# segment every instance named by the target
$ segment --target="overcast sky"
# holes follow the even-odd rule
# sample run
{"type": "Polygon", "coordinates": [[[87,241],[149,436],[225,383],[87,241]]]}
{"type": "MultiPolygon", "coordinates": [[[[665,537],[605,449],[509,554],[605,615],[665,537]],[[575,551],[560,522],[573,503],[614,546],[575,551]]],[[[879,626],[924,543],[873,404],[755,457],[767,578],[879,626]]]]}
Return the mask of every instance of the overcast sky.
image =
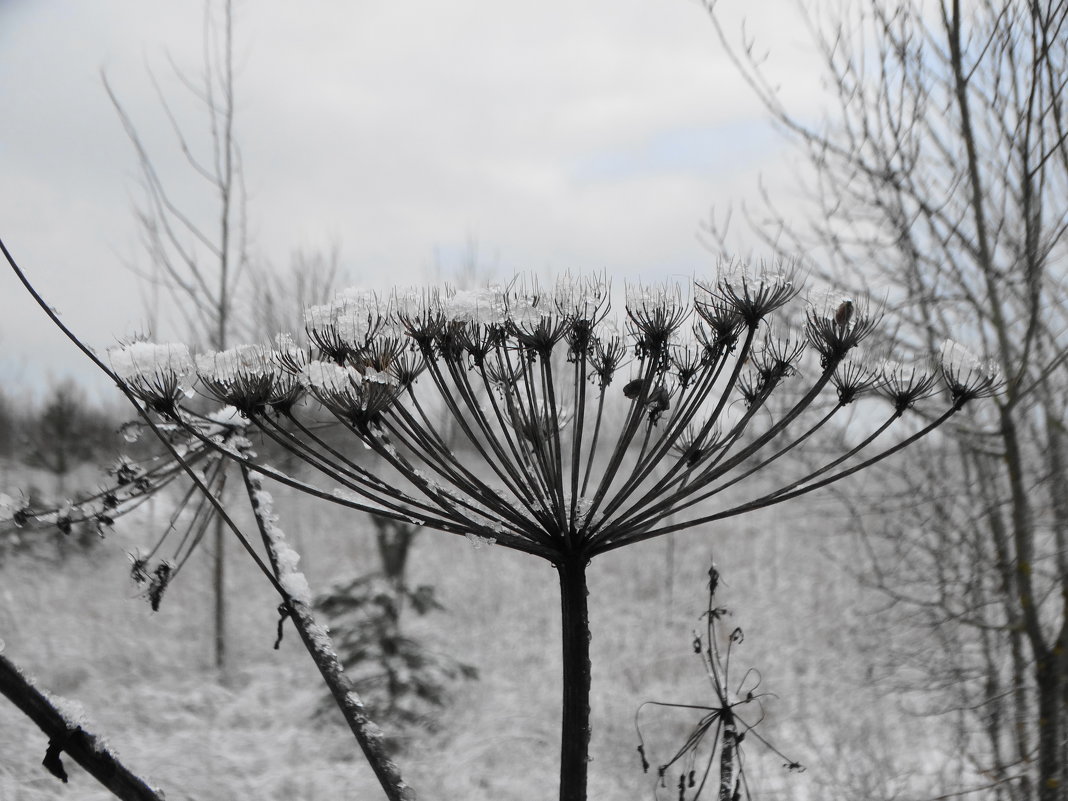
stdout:
{"type": "MultiPolygon", "coordinates": [[[[255,0],[236,5],[237,134],[244,157],[252,254],[257,263],[285,266],[295,248],[327,250],[333,241],[353,282],[378,287],[423,283],[459,264],[469,242],[477,243],[480,262],[505,276],[521,271],[605,270],[616,280],[709,274],[714,262],[696,236],[703,218],[755,194],[757,182],[782,183],[789,152],[724,56],[702,6],[692,0],[547,0],[524,4],[484,0],[369,2],[255,0]]],[[[163,180],[192,209],[211,203],[178,152],[147,75],[150,68],[195,140],[204,135],[203,118],[174,77],[167,57],[194,76],[201,62],[201,4],[166,0],[0,0],[0,234],[40,291],[86,341],[101,350],[146,325],[144,290],[123,263],[145,263],[132,210],[140,195],[135,156],[102,87],[104,70],[151,150],[163,180]]],[[[10,395],[38,392],[68,375],[86,383],[98,398],[112,395],[83,358],[54,331],[5,267],[0,273],[0,378],[10,395]]],[[[807,42],[785,0],[757,4],[722,1],[733,27],[748,4],[749,28],[772,53],[771,67],[796,109],[816,108],[819,88],[807,42]]],[[[157,339],[174,339],[184,332],[162,330],[157,339]]]]}

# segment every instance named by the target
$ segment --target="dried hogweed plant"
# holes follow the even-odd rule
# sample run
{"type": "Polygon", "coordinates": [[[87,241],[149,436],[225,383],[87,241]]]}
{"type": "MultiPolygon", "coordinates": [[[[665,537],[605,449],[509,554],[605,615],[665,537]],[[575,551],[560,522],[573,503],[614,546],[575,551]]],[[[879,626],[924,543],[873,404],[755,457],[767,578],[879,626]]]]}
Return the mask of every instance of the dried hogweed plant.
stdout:
{"type": "Polygon", "coordinates": [[[557,568],[561,597],[563,672],[560,799],[585,799],[589,756],[591,671],[586,569],[593,557],[628,545],[788,501],[862,470],[937,428],[971,400],[995,391],[997,374],[952,343],[939,361],[899,365],[857,354],[880,320],[865,303],[833,295],[807,304],[800,326],[776,323],[803,290],[793,268],[726,265],[716,277],[685,288],[672,284],[627,288],[622,327],[610,315],[610,291],[603,277],[563,278],[549,288],[519,281],[467,292],[432,288],[381,295],[353,290],[306,312],[307,348],[283,336],[271,345],[249,345],[192,358],[183,346],[139,342],[112,349],[108,365],[80,346],[113,376],[180,465],[202,459],[206,465],[186,472],[205,494],[211,512],[226,513],[206,485],[215,465],[237,463],[256,510],[266,559],[231,521],[230,526],[283,598],[282,611],[293,618],[391,799],[412,796],[383,752],[355,694],[331,670],[329,641],[310,617],[308,589],[278,531],[261,482],[266,479],[356,511],[408,522],[542,558],[557,568]],[[879,393],[889,400],[889,411],[857,445],[786,481],[786,470],[770,470],[862,394],[879,393]],[[304,462],[312,479],[288,475],[257,458],[246,436],[253,430],[304,462]],[[874,442],[912,407],[937,395],[940,384],[949,391],[946,405],[880,449],[874,442]],[[307,420],[309,406],[326,413],[350,438],[345,445],[307,420]],[[194,390],[223,405],[210,416],[194,410],[188,396],[194,390]],[[442,409],[453,422],[448,443],[439,432],[442,409]],[[366,450],[380,458],[368,468],[366,450]]]}
{"type": "Polygon", "coordinates": [[[750,801],[751,796],[746,778],[742,744],[750,734],[766,748],[784,760],[783,767],[791,771],[802,772],[804,767],[784,754],[755,730],[765,718],[764,701],[773,694],[760,690],[761,674],[752,667],[732,686],[731,662],[734,649],[745,640],[741,627],[734,627],[724,640],[719,625],[731,611],[714,603],[720,574],[714,565],[709,569],[708,604],[703,616],[705,624],[705,635],[694,633],[693,652],[699,656],[712,686],[714,701],[712,706],[672,702],[646,701],[636,711],[635,723],[639,744],[637,749],[644,772],[649,773],[650,766],[640,723],[641,713],[648,706],[702,713],[698,722],[669,761],[658,766],[654,799],[673,797],[681,801],[696,801],[707,788],[714,788],[718,801],[750,801]],[[720,781],[716,781],[712,769],[718,757],[720,781]]]}

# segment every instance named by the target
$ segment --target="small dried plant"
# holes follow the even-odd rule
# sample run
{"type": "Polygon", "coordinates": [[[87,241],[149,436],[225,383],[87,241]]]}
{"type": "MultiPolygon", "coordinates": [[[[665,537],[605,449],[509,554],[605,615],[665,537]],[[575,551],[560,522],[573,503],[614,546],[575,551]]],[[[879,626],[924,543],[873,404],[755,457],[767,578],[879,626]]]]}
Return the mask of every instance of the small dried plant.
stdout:
{"type": "Polygon", "coordinates": [[[732,686],[731,669],[733,650],[745,640],[741,627],[734,627],[727,637],[725,647],[719,625],[731,611],[714,603],[720,575],[714,564],[709,569],[708,604],[704,614],[705,632],[703,637],[695,631],[692,651],[701,657],[706,674],[711,682],[714,699],[712,706],[683,703],[647,701],[638,708],[635,717],[635,726],[639,740],[638,751],[644,773],[648,773],[650,766],[640,724],[641,712],[649,706],[703,713],[682,745],[668,761],[658,766],[654,798],[666,797],[668,793],[680,801],[696,801],[707,788],[715,788],[717,801],[738,801],[751,798],[745,772],[742,743],[750,736],[784,760],[783,766],[791,771],[804,771],[800,763],[787,757],[755,730],[765,718],[764,701],[773,694],[760,690],[761,676],[756,668],[749,668],[736,685],[732,686]],[[719,762],[719,782],[715,781],[713,767],[719,762]]]}

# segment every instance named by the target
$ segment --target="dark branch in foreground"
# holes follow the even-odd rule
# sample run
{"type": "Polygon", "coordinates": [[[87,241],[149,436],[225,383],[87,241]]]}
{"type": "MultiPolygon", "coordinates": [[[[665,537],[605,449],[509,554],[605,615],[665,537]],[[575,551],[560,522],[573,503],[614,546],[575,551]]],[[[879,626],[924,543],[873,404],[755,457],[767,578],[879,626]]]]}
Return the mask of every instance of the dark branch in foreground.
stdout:
{"type": "MultiPolygon", "coordinates": [[[[397,766],[387,755],[383,735],[379,727],[368,717],[363,703],[343,670],[328,633],[314,618],[308,604],[286,591],[284,603],[288,619],[292,620],[308,652],[314,661],[380,784],[390,801],[414,801],[416,794],[403,780],[397,766]]],[[[263,492],[260,480],[242,466],[242,475],[256,522],[268,551],[269,560],[282,586],[286,587],[285,578],[287,568],[279,553],[280,548],[289,549],[282,541],[283,537],[274,525],[269,495],[263,492]]]]}
{"type": "Polygon", "coordinates": [[[50,738],[43,765],[65,783],[67,779],[59,755],[65,752],[116,797],[128,801],[163,801],[163,796],[126,768],[108,748],[94,735],[69,721],[46,694],[35,686],[12,662],[0,655],[0,692],[5,696],[40,728],[50,738]]]}

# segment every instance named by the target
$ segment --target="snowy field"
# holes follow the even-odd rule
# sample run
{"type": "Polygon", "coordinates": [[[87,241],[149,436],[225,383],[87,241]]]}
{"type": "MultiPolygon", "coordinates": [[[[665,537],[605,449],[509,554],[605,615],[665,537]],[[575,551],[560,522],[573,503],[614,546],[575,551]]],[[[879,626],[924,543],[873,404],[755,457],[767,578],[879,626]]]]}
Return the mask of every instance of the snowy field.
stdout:
{"type": "MultiPolygon", "coordinates": [[[[775,693],[758,732],[807,770],[790,773],[751,736],[744,745],[746,771],[755,797],[763,799],[887,799],[902,789],[935,786],[931,774],[940,769],[935,722],[909,717],[886,685],[871,681],[884,658],[868,612],[876,606],[833,561],[849,562],[851,545],[844,520],[825,504],[822,508],[791,507],[613,552],[594,562],[589,573],[593,663],[591,800],[654,798],[655,775],[643,775],[636,750],[635,711],[643,700],[711,704],[710,686],[690,643],[706,602],[707,567],[713,551],[724,581],[717,602],[734,610],[727,627],[742,626],[747,637],[735,653],[732,676],[759,667],[763,690],[775,693]]],[[[168,800],[382,798],[341,719],[314,715],[323,694],[316,670],[291,628],[275,652],[276,599],[235,545],[229,550],[230,668],[222,680],[210,666],[211,614],[207,552],[196,555],[153,613],[129,581],[127,552],[147,545],[169,515],[160,498],[155,507],[120,521],[113,534],[91,550],[61,559],[7,555],[0,564],[0,632],[7,656],[33,674],[40,686],[82,707],[89,730],[103,734],[128,766],[165,791],[168,800]]],[[[424,799],[544,799],[556,795],[559,711],[559,617],[556,572],[540,560],[491,546],[476,549],[462,537],[425,531],[417,538],[409,566],[411,584],[432,583],[449,611],[407,620],[411,631],[437,650],[478,667],[481,679],[457,686],[439,730],[419,736],[399,759],[403,774],[424,799]]],[[[272,488],[283,527],[299,552],[313,589],[378,568],[371,527],[364,519],[272,488]]],[[[0,703],[0,801],[111,797],[67,758],[72,784],[63,786],[40,766],[47,739],[7,701],[0,703]]],[[[700,715],[647,709],[641,716],[652,765],[668,761],[700,715]]],[[[678,797],[671,785],[657,797],[678,797]]]]}

